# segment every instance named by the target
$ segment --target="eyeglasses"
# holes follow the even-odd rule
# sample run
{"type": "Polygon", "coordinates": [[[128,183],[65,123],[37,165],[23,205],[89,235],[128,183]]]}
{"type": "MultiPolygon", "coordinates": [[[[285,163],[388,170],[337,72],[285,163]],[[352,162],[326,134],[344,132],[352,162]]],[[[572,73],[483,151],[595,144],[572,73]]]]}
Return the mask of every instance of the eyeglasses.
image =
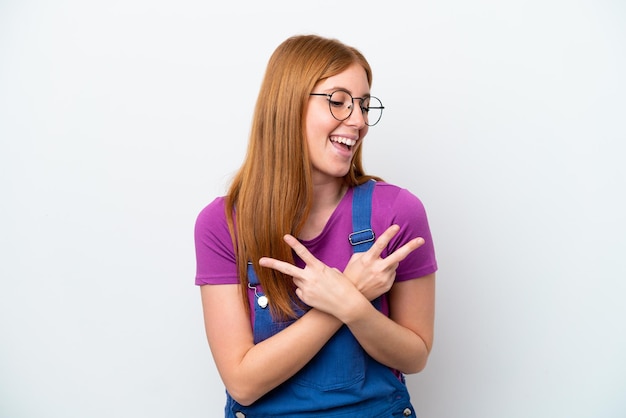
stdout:
{"type": "Polygon", "coordinates": [[[310,93],[311,96],[323,96],[327,97],[331,114],[337,121],[344,121],[350,117],[354,108],[354,100],[360,100],[360,107],[365,123],[369,126],[373,126],[377,124],[381,118],[384,107],[379,99],[373,96],[359,97],[352,97],[350,93],[344,90],[337,90],[329,94],[325,93],[310,93]]]}

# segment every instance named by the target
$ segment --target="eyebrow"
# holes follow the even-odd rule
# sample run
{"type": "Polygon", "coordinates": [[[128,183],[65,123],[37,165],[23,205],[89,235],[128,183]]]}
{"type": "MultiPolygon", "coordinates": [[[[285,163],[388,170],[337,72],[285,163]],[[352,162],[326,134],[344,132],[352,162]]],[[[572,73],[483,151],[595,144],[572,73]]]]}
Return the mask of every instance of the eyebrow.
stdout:
{"type": "Polygon", "coordinates": [[[336,86],[326,89],[322,90],[326,92],[329,94],[338,90],[344,91],[347,92],[355,98],[366,98],[371,96],[371,92],[366,93],[362,96],[357,96],[359,97],[354,96],[352,91],[344,87],[336,86]]]}

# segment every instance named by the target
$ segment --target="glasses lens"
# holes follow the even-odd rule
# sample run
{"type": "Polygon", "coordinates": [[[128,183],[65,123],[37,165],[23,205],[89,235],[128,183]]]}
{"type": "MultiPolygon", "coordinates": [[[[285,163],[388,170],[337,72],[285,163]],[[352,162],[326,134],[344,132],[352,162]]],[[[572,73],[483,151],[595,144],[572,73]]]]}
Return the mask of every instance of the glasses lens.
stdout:
{"type": "Polygon", "coordinates": [[[378,98],[374,97],[370,97],[364,100],[362,104],[363,109],[363,113],[365,121],[368,126],[372,126],[376,124],[380,119],[382,115],[383,106],[381,102],[378,98]]]}
{"type": "Polygon", "coordinates": [[[352,97],[346,92],[340,90],[332,93],[329,99],[329,103],[331,112],[334,118],[342,121],[346,119],[350,116],[352,107],[352,97]]]}

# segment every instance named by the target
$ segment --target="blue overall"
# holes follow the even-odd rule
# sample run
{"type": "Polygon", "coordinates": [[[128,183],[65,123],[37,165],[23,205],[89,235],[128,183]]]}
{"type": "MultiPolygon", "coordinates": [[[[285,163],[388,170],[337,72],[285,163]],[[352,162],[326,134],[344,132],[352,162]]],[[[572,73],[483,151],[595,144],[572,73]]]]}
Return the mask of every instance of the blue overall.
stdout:
{"type": "MultiPolygon", "coordinates": [[[[360,418],[415,417],[406,386],[390,369],[370,357],[363,349],[345,324],[324,346],[306,366],[285,382],[262,397],[250,406],[241,406],[227,393],[226,418],[288,417],[307,418],[360,418]]],[[[366,251],[374,242],[374,234],[370,226],[371,202],[374,180],[354,188],[352,212],[353,216],[353,232],[349,238],[355,252],[366,251]]],[[[255,344],[274,335],[295,321],[275,322],[271,317],[269,308],[254,303],[254,340],[255,344]]],[[[250,263],[247,275],[252,286],[259,286],[259,281],[250,263]]],[[[372,303],[380,310],[380,297],[372,303]]],[[[304,315],[304,311],[298,310],[298,316],[304,315]]]]}

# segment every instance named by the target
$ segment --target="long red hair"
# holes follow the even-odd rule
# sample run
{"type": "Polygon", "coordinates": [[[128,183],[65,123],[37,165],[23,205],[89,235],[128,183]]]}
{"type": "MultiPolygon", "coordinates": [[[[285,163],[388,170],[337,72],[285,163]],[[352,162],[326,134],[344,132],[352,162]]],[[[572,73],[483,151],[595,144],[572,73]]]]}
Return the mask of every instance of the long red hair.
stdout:
{"type": "MultiPolygon", "coordinates": [[[[359,51],[336,40],[313,35],[302,35],[289,38],[279,45],[269,60],[255,107],[248,147],[245,160],[233,179],[226,197],[226,213],[235,249],[243,299],[247,308],[248,262],[252,262],[261,285],[270,302],[273,317],[286,319],[294,316],[294,303],[298,302],[292,280],[277,271],[260,267],[257,262],[263,255],[293,263],[292,249],[281,239],[287,233],[297,236],[307,218],[311,206],[312,194],[311,167],[305,138],[305,113],[310,94],[315,85],[322,80],[340,73],[356,62],[364,68],[371,88],[372,72],[367,60],[359,51]]],[[[354,155],[352,167],[343,180],[350,187],[378,177],[365,175],[362,164],[362,146],[354,155]]]]}

